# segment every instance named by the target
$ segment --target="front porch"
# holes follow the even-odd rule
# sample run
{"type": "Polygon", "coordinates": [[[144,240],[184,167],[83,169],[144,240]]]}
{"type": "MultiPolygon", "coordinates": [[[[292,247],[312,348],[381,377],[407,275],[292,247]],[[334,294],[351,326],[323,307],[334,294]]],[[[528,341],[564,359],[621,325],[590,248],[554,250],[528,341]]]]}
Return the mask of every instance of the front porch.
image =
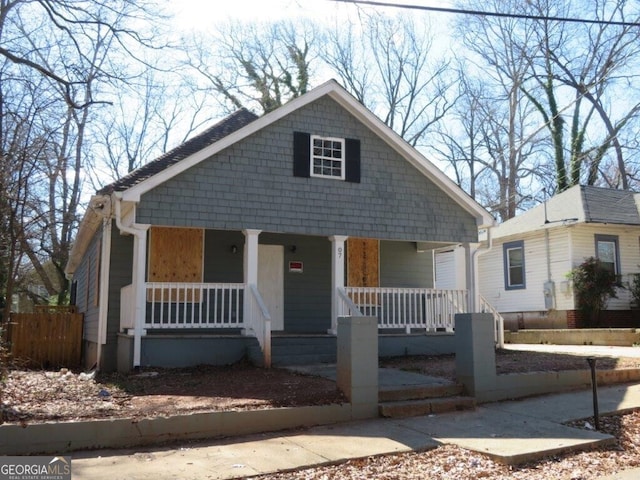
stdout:
{"type": "MultiPolygon", "coordinates": [[[[145,298],[145,317],[140,343],[140,365],[181,367],[206,363],[229,364],[246,359],[263,366],[320,363],[335,363],[336,342],[335,329],[338,316],[373,316],[378,319],[379,343],[379,356],[424,355],[452,353],[454,349],[455,314],[468,313],[469,291],[422,288],[341,287],[337,289],[337,316],[329,324],[327,331],[308,334],[271,330],[270,315],[257,289],[242,283],[202,283],[146,282],[144,286],[145,298]]],[[[122,289],[120,334],[118,340],[120,353],[119,368],[125,370],[134,360],[135,323],[127,313],[133,309],[133,289],[130,285],[122,289]]],[[[502,331],[500,321],[496,317],[496,332],[502,331]]]]}
{"type": "MultiPolygon", "coordinates": [[[[399,346],[412,342],[399,336],[454,333],[454,315],[479,310],[472,290],[465,288],[436,288],[435,258],[437,249],[449,244],[350,238],[343,236],[323,237],[264,232],[259,230],[229,231],[167,227],[149,227],[149,232],[135,236],[132,282],[121,289],[118,334],[118,352],[122,351],[120,365],[129,364],[128,368],[148,365],[161,366],[157,362],[163,355],[176,360],[164,364],[231,363],[245,357],[265,366],[272,365],[272,335],[327,335],[335,337],[338,318],[346,316],[371,316],[377,318],[380,335],[396,335],[389,350],[403,355],[414,348],[399,346]]],[[[443,285],[474,285],[471,278],[472,248],[466,244],[455,281],[442,281],[443,285]]],[[[432,347],[420,347],[416,353],[424,352],[432,347]]]]}

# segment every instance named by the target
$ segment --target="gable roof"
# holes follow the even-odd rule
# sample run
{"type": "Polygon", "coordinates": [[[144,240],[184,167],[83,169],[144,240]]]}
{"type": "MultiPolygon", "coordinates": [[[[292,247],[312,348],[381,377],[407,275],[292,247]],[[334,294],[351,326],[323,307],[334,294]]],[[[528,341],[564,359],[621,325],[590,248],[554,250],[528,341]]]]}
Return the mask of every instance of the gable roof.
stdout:
{"type": "Polygon", "coordinates": [[[593,224],[640,225],[640,213],[638,209],[639,194],[630,191],[580,185],[576,185],[558,194],[541,204],[497,226],[492,233],[493,239],[563,225],[582,223],[593,224]]]}
{"type": "Polygon", "coordinates": [[[243,107],[214,125],[152,161],[131,172],[123,177],[99,190],[98,195],[124,191],[153,176],[223,138],[254,121],[259,117],[243,107]]]}
{"type": "MultiPolygon", "coordinates": [[[[217,153],[270,125],[297,110],[325,96],[329,97],[337,103],[399,154],[475,219],[478,227],[494,226],[495,220],[489,213],[440,170],[365,107],[334,80],[330,80],[305,94],[290,101],[283,106],[261,117],[256,116],[244,108],[227,117],[203,132],[147,164],[99,190],[92,200],[99,204],[99,212],[106,203],[110,203],[108,197],[115,194],[121,201],[138,202],[142,195],[195,165],[210,158],[217,153]]],[[[81,223],[65,270],[68,275],[74,273],[91,238],[97,230],[102,221],[102,215],[89,205],[81,223]]]]}
{"type": "Polygon", "coordinates": [[[246,124],[198,150],[194,151],[178,161],[156,164],[165,168],[147,176],[137,175],[137,182],[129,184],[124,190],[113,190],[122,192],[122,199],[126,201],[138,202],[143,194],[197,164],[207,159],[226,148],[324,96],[330,97],[397,152],[451,198],[476,219],[478,226],[490,226],[496,222],[489,213],[440,170],[359,102],[334,80],[330,80],[305,94],[292,100],[275,110],[246,124]]]}

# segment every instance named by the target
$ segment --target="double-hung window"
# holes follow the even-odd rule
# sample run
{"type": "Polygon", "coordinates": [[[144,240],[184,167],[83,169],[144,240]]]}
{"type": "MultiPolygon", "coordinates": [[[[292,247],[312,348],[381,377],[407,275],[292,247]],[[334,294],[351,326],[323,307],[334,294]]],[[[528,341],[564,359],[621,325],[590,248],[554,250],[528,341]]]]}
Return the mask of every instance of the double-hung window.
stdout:
{"type": "Polygon", "coordinates": [[[506,290],[521,289],[526,288],[525,273],[525,266],[524,243],[523,241],[506,242],[503,246],[504,280],[506,290]]]}
{"type": "Polygon", "coordinates": [[[311,150],[310,154],[311,168],[311,176],[316,177],[334,178],[344,180],[345,176],[345,143],[344,139],[331,137],[323,137],[311,135],[311,150]]]}
{"type": "Polygon", "coordinates": [[[360,139],[340,138],[329,136],[313,135],[303,132],[294,132],[293,139],[293,173],[295,177],[312,177],[337,180],[352,183],[360,183],[361,172],[360,149],[360,139]]]}
{"type": "Polygon", "coordinates": [[[596,257],[602,266],[615,275],[620,275],[619,249],[618,238],[617,236],[595,234],[595,243],[596,257]]]}

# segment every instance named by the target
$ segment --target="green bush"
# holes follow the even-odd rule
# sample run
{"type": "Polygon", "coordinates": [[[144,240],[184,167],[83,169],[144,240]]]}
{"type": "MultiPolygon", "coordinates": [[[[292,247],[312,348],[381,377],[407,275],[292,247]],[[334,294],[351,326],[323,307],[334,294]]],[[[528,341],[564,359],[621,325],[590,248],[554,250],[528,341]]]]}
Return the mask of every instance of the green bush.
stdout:
{"type": "Polygon", "coordinates": [[[589,257],[581,264],[576,267],[570,272],[569,277],[572,280],[578,308],[583,314],[587,326],[597,326],[599,322],[600,312],[605,309],[610,298],[617,298],[616,289],[618,282],[617,276],[612,272],[601,264],[597,258],[589,257]]]}
{"type": "Polygon", "coordinates": [[[632,275],[632,279],[629,288],[630,293],[632,297],[632,302],[636,307],[640,307],[640,273],[636,273],[632,275]]]}

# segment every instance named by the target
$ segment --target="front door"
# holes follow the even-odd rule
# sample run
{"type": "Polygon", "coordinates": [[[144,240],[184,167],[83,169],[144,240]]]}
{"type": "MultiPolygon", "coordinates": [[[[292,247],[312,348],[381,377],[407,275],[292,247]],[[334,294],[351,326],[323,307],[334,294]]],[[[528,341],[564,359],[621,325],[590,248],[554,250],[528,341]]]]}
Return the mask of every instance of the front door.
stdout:
{"type": "Polygon", "coordinates": [[[274,331],[284,330],[284,247],[279,245],[264,245],[260,244],[258,252],[258,289],[271,316],[271,329],[274,331]]]}

